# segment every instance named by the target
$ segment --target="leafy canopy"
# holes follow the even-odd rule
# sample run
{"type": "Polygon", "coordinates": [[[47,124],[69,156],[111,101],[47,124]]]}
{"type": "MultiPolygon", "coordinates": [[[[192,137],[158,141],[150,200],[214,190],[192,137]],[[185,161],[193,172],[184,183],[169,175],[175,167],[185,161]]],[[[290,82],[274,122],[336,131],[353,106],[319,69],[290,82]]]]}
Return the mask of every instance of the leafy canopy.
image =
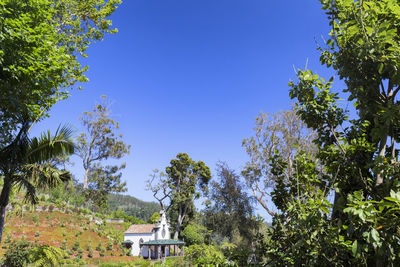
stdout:
{"type": "Polygon", "coordinates": [[[106,33],[113,33],[117,31],[111,28],[111,22],[108,18],[122,1],[118,0],[90,0],[86,1],[72,0],[53,1],[49,0],[29,0],[25,1],[11,0],[0,0],[0,7],[0,119],[0,147],[10,143],[16,130],[20,127],[22,122],[27,118],[33,121],[38,120],[44,116],[51,107],[59,100],[68,97],[68,88],[79,82],[84,82],[88,80],[83,73],[89,68],[80,64],[78,59],[88,56],[84,53],[92,41],[100,41],[106,33]]]}

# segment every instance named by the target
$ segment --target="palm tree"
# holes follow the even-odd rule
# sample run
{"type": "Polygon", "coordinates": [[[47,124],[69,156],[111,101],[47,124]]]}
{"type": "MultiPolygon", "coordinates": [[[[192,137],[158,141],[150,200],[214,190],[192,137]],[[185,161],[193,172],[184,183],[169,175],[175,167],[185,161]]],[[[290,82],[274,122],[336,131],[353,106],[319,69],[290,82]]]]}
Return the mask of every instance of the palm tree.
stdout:
{"type": "Polygon", "coordinates": [[[18,134],[12,143],[0,150],[0,175],[3,179],[3,187],[0,194],[0,243],[1,245],[3,231],[4,227],[6,207],[8,205],[10,193],[13,187],[18,190],[24,189],[25,193],[25,201],[29,203],[36,204],[38,200],[36,194],[36,189],[43,188],[52,188],[63,182],[70,180],[71,176],[69,172],[65,170],[60,170],[56,168],[55,164],[51,163],[51,160],[59,156],[68,155],[74,153],[74,145],[72,141],[72,131],[67,127],[59,127],[54,136],[48,131],[42,134],[39,138],[35,137],[30,139],[28,135],[32,123],[28,121],[23,123],[18,134]]]}

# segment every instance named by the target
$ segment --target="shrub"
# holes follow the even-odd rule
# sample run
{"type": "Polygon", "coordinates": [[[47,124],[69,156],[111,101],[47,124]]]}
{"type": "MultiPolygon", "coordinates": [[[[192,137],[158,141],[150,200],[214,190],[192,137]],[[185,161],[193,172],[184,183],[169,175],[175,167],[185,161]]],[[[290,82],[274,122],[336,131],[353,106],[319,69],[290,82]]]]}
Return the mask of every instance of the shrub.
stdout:
{"type": "Polygon", "coordinates": [[[92,240],[88,240],[87,249],[88,252],[91,248],[92,250],[92,240]]]}
{"type": "Polygon", "coordinates": [[[6,237],[3,242],[3,247],[4,248],[7,246],[4,246],[5,244],[9,244],[11,241],[12,234],[10,233],[9,232],[6,236],[6,237]]]}
{"type": "Polygon", "coordinates": [[[29,257],[29,262],[33,264],[35,266],[57,266],[59,262],[63,259],[66,254],[64,251],[59,248],[54,247],[46,245],[42,245],[44,246],[37,246],[31,249],[29,257]]]}
{"type": "Polygon", "coordinates": [[[35,237],[39,237],[40,236],[40,232],[38,231],[35,232],[35,237]]]}
{"type": "Polygon", "coordinates": [[[105,249],[103,248],[99,251],[99,254],[102,258],[105,254],[105,249]]]}
{"type": "Polygon", "coordinates": [[[77,251],[80,245],[79,241],[77,240],[76,240],[72,248],[73,251],[77,251]]]}
{"type": "Polygon", "coordinates": [[[5,252],[4,257],[4,262],[5,266],[20,267],[24,267],[28,262],[29,264],[29,257],[31,246],[31,245],[28,241],[24,240],[19,240],[21,241],[12,242],[9,247],[9,249],[5,252]]]}
{"type": "Polygon", "coordinates": [[[38,224],[39,220],[39,216],[36,212],[32,218],[32,221],[36,224],[38,224]]]}
{"type": "Polygon", "coordinates": [[[107,244],[106,248],[108,251],[112,250],[113,246],[111,240],[109,240],[107,244]]]}
{"type": "Polygon", "coordinates": [[[88,251],[88,257],[91,258],[93,257],[93,250],[90,248],[88,251]]]}
{"type": "Polygon", "coordinates": [[[225,264],[226,260],[222,252],[218,250],[219,249],[215,246],[211,245],[200,244],[202,245],[195,245],[189,246],[185,252],[185,259],[191,261],[193,265],[205,266],[209,265],[214,266],[221,266],[225,264]]]}
{"type": "Polygon", "coordinates": [[[185,227],[181,234],[185,241],[187,245],[200,244],[204,243],[205,240],[208,235],[210,235],[210,231],[205,227],[201,225],[195,224],[190,224],[185,227]]]}
{"type": "Polygon", "coordinates": [[[62,246],[61,244],[60,248],[65,251],[67,248],[66,249],[67,241],[65,238],[62,242],[62,246]]]}
{"type": "Polygon", "coordinates": [[[96,249],[97,251],[101,251],[101,250],[103,246],[102,242],[100,241],[97,246],[96,249]]]}

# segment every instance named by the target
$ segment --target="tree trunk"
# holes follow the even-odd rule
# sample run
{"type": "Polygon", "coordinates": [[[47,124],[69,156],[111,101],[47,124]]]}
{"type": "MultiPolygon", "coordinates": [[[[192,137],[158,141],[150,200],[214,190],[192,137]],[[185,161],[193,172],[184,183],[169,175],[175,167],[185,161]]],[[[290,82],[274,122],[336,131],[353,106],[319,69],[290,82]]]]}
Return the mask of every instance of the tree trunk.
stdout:
{"type": "Polygon", "coordinates": [[[89,169],[87,168],[85,168],[84,184],[83,187],[85,189],[87,189],[88,183],[88,177],[89,169]]]}
{"type": "Polygon", "coordinates": [[[332,212],[332,219],[339,219],[341,216],[341,210],[339,208],[339,202],[340,194],[337,192],[335,192],[334,199],[333,207],[332,212]]]}
{"type": "Polygon", "coordinates": [[[180,229],[183,219],[183,217],[181,213],[179,213],[178,216],[178,221],[176,227],[176,229],[174,235],[174,239],[177,240],[179,235],[180,229]]]}
{"type": "Polygon", "coordinates": [[[1,245],[4,227],[5,222],[6,206],[8,205],[10,192],[11,190],[11,180],[10,178],[6,176],[4,180],[4,184],[0,195],[0,245],[1,245]]]}
{"type": "MultiPolygon", "coordinates": [[[[379,156],[383,158],[385,157],[386,151],[386,147],[387,137],[388,137],[386,133],[385,136],[381,138],[379,149],[379,156]]],[[[379,172],[377,175],[376,182],[375,186],[378,187],[383,183],[383,173],[384,172],[380,171],[379,172]]]]}

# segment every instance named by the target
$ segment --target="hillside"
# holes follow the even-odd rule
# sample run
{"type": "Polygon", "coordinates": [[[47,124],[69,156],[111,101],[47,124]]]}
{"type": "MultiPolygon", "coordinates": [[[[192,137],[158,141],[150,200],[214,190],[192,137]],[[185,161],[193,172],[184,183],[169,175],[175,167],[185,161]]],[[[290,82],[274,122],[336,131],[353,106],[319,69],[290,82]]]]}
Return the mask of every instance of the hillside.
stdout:
{"type": "Polygon", "coordinates": [[[125,211],[127,215],[133,216],[146,221],[151,217],[154,212],[160,212],[160,205],[155,202],[146,202],[138,199],[134,197],[128,195],[116,194],[109,194],[109,198],[108,202],[110,211],[121,210],[125,211]]]}
{"type": "Polygon", "coordinates": [[[102,220],[94,218],[89,214],[84,214],[79,210],[72,211],[67,209],[62,209],[55,211],[55,207],[51,205],[44,205],[44,211],[28,211],[19,216],[14,212],[10,211],[7,215],[4,233],[4,241],[0,250],[0,254],[3,255],[9,243],[13,241],[24,239],[31,242],[59,247],[66,251],[68,255],[64,261],[65,263],[96,264],[106,262],[123,262],[132,261],[136,258],[126,256],[120,245],[123,239],[123,232],[129,227],[130,223],[101,223],[102,220]]]}

